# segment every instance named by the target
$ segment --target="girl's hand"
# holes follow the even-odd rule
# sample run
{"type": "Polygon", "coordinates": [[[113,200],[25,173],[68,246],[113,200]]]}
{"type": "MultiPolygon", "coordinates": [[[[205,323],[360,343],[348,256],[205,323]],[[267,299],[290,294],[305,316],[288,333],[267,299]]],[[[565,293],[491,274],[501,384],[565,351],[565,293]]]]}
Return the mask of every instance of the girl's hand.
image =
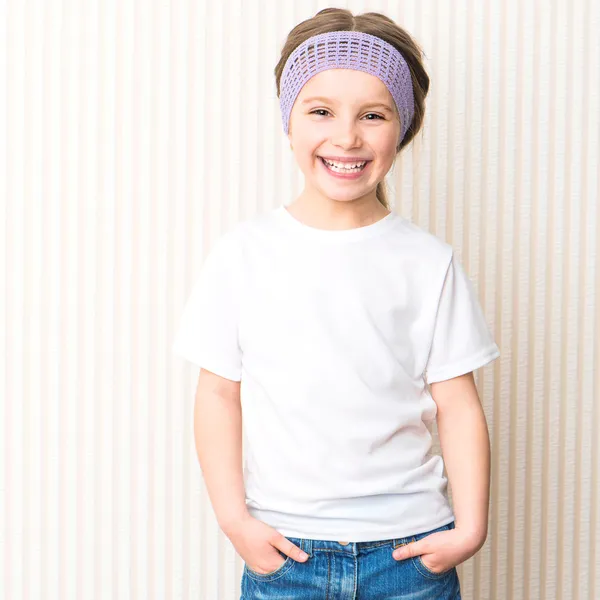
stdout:
{"type": "Polygon", "coordinates": [[[464,533],[457,526],[456,528],[433,533],[419,540],[412,542],[394,550],[392,554],[394,559],[399,560],[420,556],[424,565],[433,572],[439,574],[449,570],[468,559],[478,551],[482,544],[476,542],[473,537],[464,533]]]}
{"type": "Polygon", "coordinates": [[[277,550],[297,561],[303,562],[309,557],[301,549],[272,527],[250,515],[246,515],[236,523],[229,527],[224,532],[231,541],[238,553],[244,561],[249,569],[263,575],[276,571],[286,559],[281,556],[277,550]]]}

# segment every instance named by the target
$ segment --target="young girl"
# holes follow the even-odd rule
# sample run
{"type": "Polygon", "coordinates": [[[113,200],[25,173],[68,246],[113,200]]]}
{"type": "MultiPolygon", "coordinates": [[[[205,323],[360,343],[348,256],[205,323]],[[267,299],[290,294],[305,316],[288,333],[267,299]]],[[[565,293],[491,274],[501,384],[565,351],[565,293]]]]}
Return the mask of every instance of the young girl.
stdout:
{"type": "Polygon", "coordinates": [[[472,372],[499,356],[473,287],[450,245],[388,209],[383,180],[401,149],[407,146],[421,128],[429,83],[416,42],[389,18],[376,12],[355,16],[349,10],[328,8],[295,27],[288,36],[275,71],[285,133],[305,179],[305,188],[295,201],[238,224],[222,235],[209,253],[183,313],[173,350],[201,368],[196,396],[195,427],[197,451],[211,501],[220,526],[245,562],[241,585],[241,599],[356,600],[461,598],[456,566],[477,552],[487,536],[489,457],[487,429],[472,372]],[[454,512],[449,504],[443,458],[432,454],[429,427],[436,418],[449,479],[453,489],[454,512]],[[242,472],[242,418],[248,445],[242,472]]]}

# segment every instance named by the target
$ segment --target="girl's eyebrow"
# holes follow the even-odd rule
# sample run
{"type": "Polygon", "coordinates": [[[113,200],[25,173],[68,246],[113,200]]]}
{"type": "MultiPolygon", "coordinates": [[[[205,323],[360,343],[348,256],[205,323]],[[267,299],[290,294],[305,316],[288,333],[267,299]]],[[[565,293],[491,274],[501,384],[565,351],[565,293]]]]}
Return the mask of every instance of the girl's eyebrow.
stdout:
{"type": "MultiPolygon", "coordinates": [[[[393,112],[389,105],[385,103],[375,102],[371,103],[364,104],[362,108],[366,108],[371,107],[371,108],[378,107],[388,111],[389,112],[393,112]]],[[[322,101],[326,103],[335,103],[335,101],[331,99],[324,97],[311,97],[303,100],[301,103],[303,105],[310,103],[314,101],[322,101]]]]}

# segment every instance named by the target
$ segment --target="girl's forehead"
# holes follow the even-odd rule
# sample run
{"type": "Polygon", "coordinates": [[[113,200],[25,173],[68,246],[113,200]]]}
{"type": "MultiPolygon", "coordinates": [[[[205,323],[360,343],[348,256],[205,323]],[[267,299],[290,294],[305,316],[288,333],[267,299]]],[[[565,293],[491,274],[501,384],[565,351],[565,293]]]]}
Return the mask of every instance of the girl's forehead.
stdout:
{"type": "Polygon", "coordinates": [[[319,97],[346,102],[350,100],[356,103],[381,101],[390,102],[392,97],[385,84],[377,77],[363,71],[351,69],[328,69],[318,73],[309,79],[299,92],[297,102],[304,103],[314,97],[319,97]]]}

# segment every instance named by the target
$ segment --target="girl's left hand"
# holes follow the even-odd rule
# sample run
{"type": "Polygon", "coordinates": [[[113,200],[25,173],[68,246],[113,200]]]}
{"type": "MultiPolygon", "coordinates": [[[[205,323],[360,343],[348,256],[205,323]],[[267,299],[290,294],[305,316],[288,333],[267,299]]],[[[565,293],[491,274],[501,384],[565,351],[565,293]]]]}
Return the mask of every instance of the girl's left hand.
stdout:
{"type": "Polygon", "coordinates": [[[442,573],[449,570],[474,555],[484,543],[476,539],[471,535],[466,534],[456,526],[456,528],[433,533],[419,540],[412,542],[394,550],[392,554],[394,559],[399,560],[420,556],[422,561],[428,569],[435,573],[442,573]]]}

